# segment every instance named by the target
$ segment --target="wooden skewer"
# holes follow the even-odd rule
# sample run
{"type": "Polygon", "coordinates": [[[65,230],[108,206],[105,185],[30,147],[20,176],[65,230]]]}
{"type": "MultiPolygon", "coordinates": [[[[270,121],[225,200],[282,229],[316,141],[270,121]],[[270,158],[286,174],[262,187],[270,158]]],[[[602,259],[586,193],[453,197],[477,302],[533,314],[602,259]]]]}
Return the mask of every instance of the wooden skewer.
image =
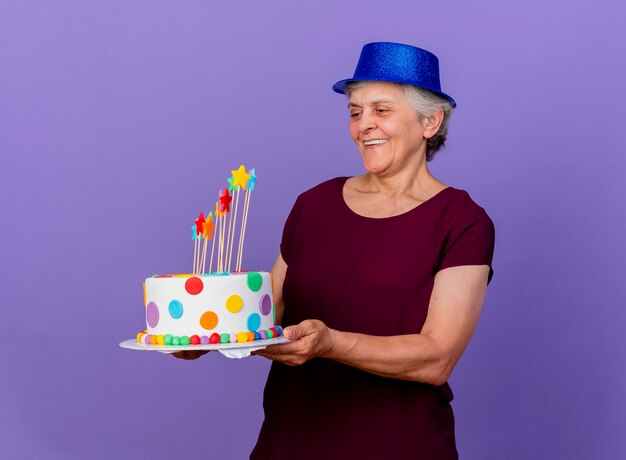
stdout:
{"type": "Polygon", "coordinates": [[[199,273],[204,273],[206,262],[207,241],[207,238],[203,236],[204,243],[203,248],[203,252],[201,265],[199,273]]]}
{"type": "MultiPolygon", "coordinates": [[[[231,229],[231,233],[230,237],[228,257],[228,271],[230,272],[231,268],[232,256],[234,247],[234,243],[235,231],[237,219],[238,204],[240,191],[240,188],[237,188],[235,200],[234,217],[231,229]]],[[[232,219],[232,214],[231,217],[232,219]]]]}
{"type": "Polygon", "coordinates": [[[221,273],[221,259],[222,249],[221,251],[222,245],[222,217],[221,214],[218,218],[218,223],[219,231],[218,235],[217,252],[217,271],[221,273]]]}
{"type": "Polygon", "coordinates": [[[240,229],[240,233],[238,241],[238,246],[236,266],[236,270],[240,271],[241,267],[240,259],[241,257],[241,250],[242,238],[245,225],[246,221],[246,206],[248,199],[249,190],[246,190],[246,193],[244,197],[244,201],[242,215],[242,221],[240,229]]]}
{"type": "Polygon", "coordinates": [[[210,261],[209,272],[207,273],[212,273],[213,258],[214,254],[215,242],[216,239],[217,223],[216,226],[213,230],[212,241],[211,256],[210,261]]]}
{"type": "Polygon", "coordinates": [[[194,236],[194,255],[193,268],[192,273],[195,274],[196,267],[197,261],[197,240],[194,236]]]}
{"type": "Polygon", "coordinates": [[[247,192],[247,201],[245,205],[244,211],[244,215],[242,228],[242,232],[240,240],[239,257],[238,271],[242,270],[241,269],[243,258],[243,250],[246,230],[247,226],[247,222],[249,213],[249,208],[251,197],[251,190],[247,192]]]}

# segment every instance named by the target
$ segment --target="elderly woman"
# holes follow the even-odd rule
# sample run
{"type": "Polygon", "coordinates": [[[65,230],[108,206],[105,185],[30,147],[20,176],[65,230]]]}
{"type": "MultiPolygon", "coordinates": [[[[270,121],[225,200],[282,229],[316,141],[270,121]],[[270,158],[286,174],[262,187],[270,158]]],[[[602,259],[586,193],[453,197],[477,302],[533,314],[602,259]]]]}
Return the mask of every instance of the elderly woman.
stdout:
{"type": "Polygon", "coordinates": [[[437,57],[422,49],[395,43],[371,43],[364,46],[353,78],[336,83],[332,89],[348,96],[350,134],[362,157],[365,175],[331,179],[299,195],[285,225],[279,253],[273,269],[277,318],[285,327],[284,334],[292,343],[271,346],[255,354],[274,360],[264,393],[265,419],[251,459],[391,458],[458,459],[454,433],[454,419],[450,404],[453,397],[447,380],[466,347],[477,324],[491,271],[494,242],[494,226],[484,210],[464,191],[446,185],[432,176],[427,165],[446,140],[448,121],[456,102],[440,90],[437,57]]]}

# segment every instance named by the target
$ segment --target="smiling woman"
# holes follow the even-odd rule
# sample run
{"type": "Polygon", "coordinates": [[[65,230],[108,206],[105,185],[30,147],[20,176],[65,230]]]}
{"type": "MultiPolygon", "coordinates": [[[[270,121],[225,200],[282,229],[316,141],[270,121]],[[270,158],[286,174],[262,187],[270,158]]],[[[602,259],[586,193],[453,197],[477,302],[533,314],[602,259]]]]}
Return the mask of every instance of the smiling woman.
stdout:
{"type": "Polygon", "coordinates": [[[440,90],[437,58],[429,52],[411,46],[392,43],[375,43],[364,46],[354,78],[335,83],[334,90],[349,97],[350,133],[362,157],[365,173],[356,177],[331,179],[299,195],[285,225],[279,253],[273,269],[276,318],[285,326],[284,335],[293,342],[269,347],[256,353],[273,361],[264,394],[265,419],[251,459],[388,458],[457,459],[453,416],[450,402],[453,397],[447,381],[475,330],[491,271],[495,228],[484,210],[471,200],[467,192],[447,186],[430,174],[427,163],[446,140],[447,122],[456,102],[440,90]]]}
{"type": "MultiPolygon", "coordinates": [[[[394,83],[403,90],[404,96],[416,114],[419,119],[426,119],[435,115],[440,111],[443,111],[443,118],[440,126],[437,132],[431,137],[427,139],[426,158],[427,163],[434,158],[435,153],[442,148],[447,138],[448,127],[449,121],[453,111],[453,106],[451,102],[428,90],[413,85],[400,83],[394,83]]],[[[345,93],[349,98],[353,91],[360,89],[371,84],[371,81],[356,81],[358,82],[347,83],[345,89],[345,93]]],[[[355,113],[351,110],[353,106],[351,101],[348,105],[351,118],[355,118],[355,113]]],[[[384,104],[381,110],[385,110],[384,104]]]]}

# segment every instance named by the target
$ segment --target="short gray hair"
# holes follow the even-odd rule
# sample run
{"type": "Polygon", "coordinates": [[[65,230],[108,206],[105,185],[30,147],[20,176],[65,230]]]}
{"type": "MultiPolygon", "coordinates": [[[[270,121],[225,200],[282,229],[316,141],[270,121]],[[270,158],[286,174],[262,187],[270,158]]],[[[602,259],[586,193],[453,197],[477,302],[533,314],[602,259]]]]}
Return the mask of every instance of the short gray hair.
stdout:
{"type": "MultiPolygon", "coordinates": [[[[408,101],[416,113],[419,119],[426,118],[433,115],[442,108],[444,116],[440,128],[431,138],[427,139],[426,156],[427,163],[432,160],[437,152],[443,147],[447,138],[449,121],[453,111],[451,103],[446,99],[431,91],[410,84],[392,83],[401,87],[408,101]]],[[[357,81],[346,84],[345,93],[349,98],[351,92],[372,83],[372,81],[357,81]]]]}

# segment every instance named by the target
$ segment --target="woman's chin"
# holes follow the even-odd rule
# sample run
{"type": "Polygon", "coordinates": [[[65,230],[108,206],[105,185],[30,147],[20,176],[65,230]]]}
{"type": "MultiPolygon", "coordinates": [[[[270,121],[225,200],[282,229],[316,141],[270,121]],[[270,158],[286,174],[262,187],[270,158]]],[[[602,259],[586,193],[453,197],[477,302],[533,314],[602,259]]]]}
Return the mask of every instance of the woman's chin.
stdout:
{"type": "Polygon", "coordinates": [[[389,168],[389,164],[376,161],[364,161],[363,166],[364,164],[364,169],[369,173],[374,174],[378,174],[382,173],[388,169],[389,168]]]}

